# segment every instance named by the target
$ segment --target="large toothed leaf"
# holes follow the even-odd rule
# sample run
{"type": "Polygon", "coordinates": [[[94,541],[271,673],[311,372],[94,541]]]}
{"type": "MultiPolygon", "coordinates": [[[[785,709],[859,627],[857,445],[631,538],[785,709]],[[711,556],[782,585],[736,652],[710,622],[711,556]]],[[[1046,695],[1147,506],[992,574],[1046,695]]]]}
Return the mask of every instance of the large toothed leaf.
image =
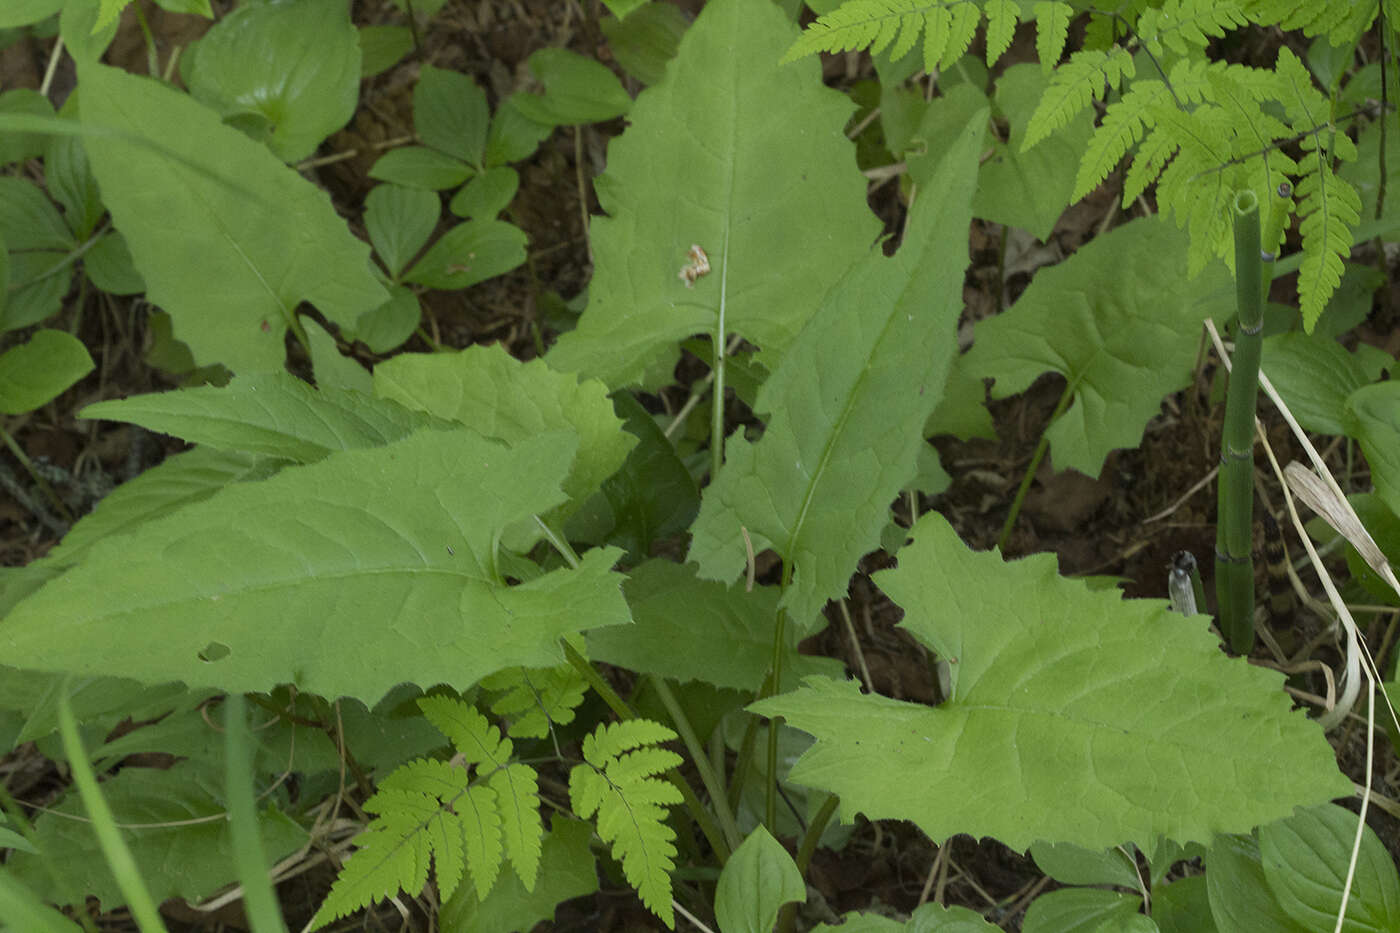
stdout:
{"type": "Polygon", "coordinates": [[[79,417],[128,422],[214,448],[283,457],[305,463],[314,461],[333,451],[381,445],[433,423],[433,419],[388,400],[372,398],[357,392],[328,388],[316,389],[285,372],[235,377],[226,388],[202,387],[101,402],[83,408],[79,417]]]}
{"type": "Polygon", "coordinates": [[[374,367],[375,393],[413,409],[466,425],[485,436],[511,444],[547,431],[569,429],[579,436],[579,448],[563,488],[573,504],[581,503],[622,466],[636,439],[624,430],[604,387],[600,382],[557,373],[538,360],[522,364],[499,346],[474,346],[456,353],[402,354],[374,367]]]}
{"type": "Polygon", "coordinates": [[[383,304],[389,296],[371,273],[368,246],[352,236],[325,194],[259,144],[221,122],[217,114],[169,86],[94,63],[79,65],[83,126],[99,132],[84,139],[105,202],[147,284],[149,300],[171,314],[176,336],[191,348],[198,366],[221,363],[238,372],[281,369],[285,358],[284,337],[298,302],[307,301],[335,323],[353,327],[359,315],[383,304]]]}
{"type": "Polygon", "coordinates": [[[594,218],[590,228],[596,271],[590,286],[590,302],[577,330],[564,336],[548,357],[555,368],[598,376],[612,388],[645,381],[668,382],[678,341],[695,333],[715,333],[722,314],[726,334],[740,333],[774,356],[781,353],[837,278],[870,247],[878,228],[866,205],[863,179],[854,170],[853,148],[841,131],[853,107],[846,97],[821,86],[817,61],[777,64],[798,30],[776,6],[740,0],[709,2],[685,35],[664,79],[637,97],[629,116],[631,127],[608,147],[608,171],[597,180],[598,199],[607,216],[594,218]],[[707,253],[712,270],[689,289],[679,275],[694,244],[707,253]]]}
{"type": "Polygon", "coordinates": [[[856,684],[813,678],[800,690],[750,707],[816,736],[817,744],[793,766],[791,780],[839,794],[845,820],[862,811],[868,818],[910,819],[936,841],[957,833],[995,837],[1018,851],[1041,839],[1099,849],[1131,840],[1146,849],[1158,834],[1179,842],[1208,842],[1217,833],[1241,832],[1292,813],[1294,808],[1352,793],[1319,726],[1290,704],[1281,675],[1223,655],[1201,616],[1183,620],[1159,600],[1127,600],[1057,576],[1055,558],[1045,553],[1007,564],[994,552],[972,553],[942,517],[932,512],[913,528],[913,543],[900,551],[898,569],[876,573],[876,584],[906,611],[902,627],[950,663],[953,696],[937,709],[860,693],[856,684]]]}
{"type": "Polygon", "coordinates": [[[1227,318],[1233,309],[1234,289],[1223,266],[1217,264],[1191,280],[1185,275],[1187,235],[1159,217],[1135,221],[1090,242],[1062,264],[1040,270],[1012,309],[977,325],[975,343],[963,362],[971,373],[996,379],[991,396],[1001,399],[1024,390],[1045,371],[1062,373],[1074,391],[1073,403],[1047,430],[1056,469],[1072,468],[1096,477],[1110,449],[1136,446],[1148,419],[1157,413],[1162,397],[1188,384],[1202,322],[1206,317],[1227,318]]]}
{"type": "Polygon", "coordinates": [[[152,683],[178,679],[192,685],[261,692],[288,681],[325,696],[351,695],[372,704],[398,682],[445,683],[461,688],[504,666],[548,666],[560,660],[559,635],[628,619],[617,577],[610,572],[617,550],[586,551],[580,569],[553,571],[520,586],[508,586],[495,568],[497,540],[505,527],[558,504],[575,445],[572,435],[551,432],[507,448],[466,430],[425,430],[381,447],[334,453],[309,466],[287,468],[264,482],[235,484],[170,516],[149,521],[128,535],[96,541],[79,564],[16,606],[0,629],[0,663],[24,668],[110,674],[152,683]]]}
{"type": "Polygon", "coordinates": [[[795,577],[783,600],[800,626],[807,627],[827,600],[843,592],[860,556],[879,546],[880,532],[888,522],[888,504],[915,475],[923,425],[941,397],[956,339],[978,152],[987,111],[974,114],[915,203],[905,240],[893,258],[872,252],[832,292],[757,397],[757,410],[770,416],[764,436],[756,445],[737,435],[727,443],[727,462],[717,481],[705,491],[688,558],[699,563],[703,577],[728,581],[738,576],[746,561],[745,531],[755,549],[774,548],[795,567],[795,577]]]}

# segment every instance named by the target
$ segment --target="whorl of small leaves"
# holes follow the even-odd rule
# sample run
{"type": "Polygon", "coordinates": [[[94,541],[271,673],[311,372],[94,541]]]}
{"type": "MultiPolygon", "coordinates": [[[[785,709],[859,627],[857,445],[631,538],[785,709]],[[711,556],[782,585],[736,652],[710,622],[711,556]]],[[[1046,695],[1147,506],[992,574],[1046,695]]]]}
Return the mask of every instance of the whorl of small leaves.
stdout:
{"type": "Polygon", "coordinates": [[[681,764],[680,756],[657,745],[677,738],[674,732],[656,722],[638,719],[601,726],[583,741],[584,763],[575,766],[570,773],[570,795],[574,811],[583,818],[597,814],[596,826],[599,836],[610,845],[613,856],[621,863],[628,882],[638,891],[643,903],[670,927],[674,928],[670,874],[675,865],[674,831],[664,823],[668,808],[682,801],[678,788],[657,776],[681,764]]]}
{"type": "Polygon", "coordinates": [[[434,862],[440,899],[448,899],[469,872],[478,897],[484,899],[497,879],[503,860],[507,857],[527,889],[532,891],[537,877],[543,829],[539,816],[537,775],[530,766],[511,762],[512,744],[474,708],[453,698],[434,696],[418,700],[427,718],[450,739],[457,753],[451,762],[418,758],[389,773],[363,807],[376,816],[355,840],[357,850],[349,859],[311,923],[315,928],[403,890],[417,895],[427,882],[430,862],[434,862]]]}
{"type": "Polygon", "coordinates": [[[491,702],[491,713],[508,720],[508,734],[515,738],[542,738],[548,735],[552,725],[566,725],[574,720],[576,709],[582,704],[587,686],[581,675],[571,665],[565,664],[550,668],[532,669],[518,667],[506,669],[484,678],[480,683],[485,690],[502,694],[491,702]]]}
{"type": "MultiPolygon", "coordinates": [[[[986,62],[991,67],[1009,47],[1021,12],[1015,0],[850,0],[811,23],[782,59],[790,61],[822,51],[870,50],[873,55],[887,51],[891,60],[899,60],[915,46],[922,32],[924,68],[928,71],[949,67],[965,54],[984,15],[986,20],[986,62]]],[[[1053,66],[1061,53],[1073,11],[1069,4],[1058,0],[1041,0],[1035,6],[1042,63],[1047,69],[1053,66]]]]}

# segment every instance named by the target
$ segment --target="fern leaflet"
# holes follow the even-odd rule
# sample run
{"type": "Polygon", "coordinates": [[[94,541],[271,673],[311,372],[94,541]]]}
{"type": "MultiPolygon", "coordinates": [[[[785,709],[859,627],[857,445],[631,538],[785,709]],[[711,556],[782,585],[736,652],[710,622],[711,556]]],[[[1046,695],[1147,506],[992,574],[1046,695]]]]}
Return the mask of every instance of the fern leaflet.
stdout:
{"type": "Polygon", "coordinates": [[[1380,5],[1373,0],[1347,3],[1312,0],[1247,0],[1246,13],[1251,21],[1270,26],[1276,25],[1285,30],[1302,30],[1307,37],[1326,36],[1330,44],[1337,46],[1354,44],[1359,36],[1374,20],[1380,5]]]}
{"type": "Polygon", "coordinates": [[[1069,23],[1074,14],[1073,8],[1061,0],[1037,0],[1033,8],[1037,19],[1037,53],[1043,72],[1048,74],[1057,64],[1062,53],[1067,38],[1069,23]]]}
{"type": "Polygon", "coordinates": [[[1139,41],[1158,58],[1164,54],[1163,46],[1182,56],[1189,54],[1191,45],[1203,49],[1213,37],[1223,37],[1227,28],[1243,26],[1248,22],[1244,12],[1238,4],[1229,0],[1168,0],[1161,7],[1144,11],[1138,20],[1136,30],[1139,41]]]}
{"type": "Polygon", "coordinates": [[[1026,151],[1058,129],[1068,125],[1075,116],[1095,99],[1102,100],[1108,88],[1116,89],[1126,77],[1132,77],[1135,73],[1132,57],[1122,46],[1107,51],[1079,51],[1055,71],[1046,90],[1027,124],[1025,139],[1021,148],[1026,151]]]}
{"type": "Polygon", "coordinates": [[[583,701],[587,685],[580,674],[569,664],[541,669],[509,668],[482,679],[481,686],[489,691],[503,693],[491,703],[491,712],[509,720],[508,733],[513,738],[542,738],[548,735],[551,724],[564,725],[573,721],[576,709],[583,701]]]}
{"type": "Polygon", "coordinates": [[[363,808],[376,816],[355,841],[358,850],[349,858],[311,924],[315,928],[401,890],[417,893],[427,883],[430,861],[435,862],[439,896],[446,901],[469,873],[479,898],[485,898],[497,880],[503,859],[507,857],[528,890],[532,890],[537,876],[543,829],[538,813],[539,802],[536,772],[527,765],[511,762],[512,744],[472,706],[446,696],[423,697],[418,702],[426,717],[450,739],[457,753],[451,762],[425,759],[410,761],[387,776],[363,808]]]}
{"type": "Polygon", "coordinates": [[[574,811],[585,818],[597,813],[597,832],[621,863],[628,882],[636,889],[645,905],[670,927],[674,928],[670,875],[675,866],[674,831],[665,824],[666,807],[682,802],[679,790],[655,776],[681,764],[681,757],[656,745],[677,738],[674,732],[656,722],[638,719],[601,726],[583,741],[584,762],[570,772],[570,794],[574,811]]]}
{"type": "MultiPolygon", "coordinates": [[[[891,60],[899,60],[913,48],[922,33],[924,39],[923,54],[925,69],[931,72],[940,67],[946,68],[966,53],[984,13],[977,0],[850,0],[811,23],[782,59],[787,62],[822,51],[835,52],[868,49],[875,55],[887,49],[891,60]]],[[[1016,0],[987,0],[987,64],[992,65],[1008,48],[1021,12],[1016,0]]],[[[1055,8],[1052,20],[1057,26],[1062,18],[1066,28],[1073,10],[1064,2],[1039,4],[1055,8]]]]}

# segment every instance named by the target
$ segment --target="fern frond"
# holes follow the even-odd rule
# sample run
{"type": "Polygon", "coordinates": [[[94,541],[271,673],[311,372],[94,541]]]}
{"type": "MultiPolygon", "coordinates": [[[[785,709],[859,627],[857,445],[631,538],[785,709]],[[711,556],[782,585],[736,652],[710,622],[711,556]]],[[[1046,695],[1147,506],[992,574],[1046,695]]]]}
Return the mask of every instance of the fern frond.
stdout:
{"type": "Polygon", "coordinates": [[[1170,95],[1164,82],[1153,80],[1137,81],[1119,100],[1108,106],[1101,124],[1091,138],[1080,163],[1071,202],[1079,201],[1101,183],[1150,126],[1150,108],[1167,101],[1170,95]]]}
{"type": "Polygon", "coordinates": [[[1310,333],[1331,296],[1340,283],[1344,256],[1349,255],[1353,244],[1353,229],[1359,222],[1361,203],[1355,188],[1331,170],[1330,160],[1318,150],[1305,156],[1301,163],[1305,172],[1297,188],[1299,214],[1302,218],[1300,229],[1304,256],[1299,273],[1298,289],[1305,328],[1310,333]]]}
{"type": "Polygon", "coordinates": [[[1374,20],[1380,5],[1373,2],[1319,2],[1315,0],[1246,0],[1245,11],[1250,21],[1268,26],[1277,26],[1286,31],[1302,30],[1307,37],[1326,36],[1330,44],[1337,46],[1354,44],[1358,37],[1374,20]]]}
{"type": "MultiPolygon", "coordinates": [[[[939,68],[945,70],[952,67],[967,51],[982,19],[982,11],[975,3],[967,2],[947,7],[950,17],[948,37],[944,45],[943,51],[937,62],[939,68]]],[[[926,71],[933,72],[934,68],[929,66],[926,56],[926,71]]]]}
{"type": "Polygon", "coordinates": [[[1179,147],[1175,157],[1162,172],[1157,187],[1158,203],[1167,206],[1178,223],[1189,227],[1188,272],[1194,276],[1214,255],[1232,258],[1228,207],[1238,189],[1236,173],[1221,168],[1229,165],[1234,155],[1231,136],[1234,124],[1223,108],[1213,105],[1202,105],[1188,113],[1167,105],[1152,109],[1158,124],[1173,136],[1179,147]]]}
{"type": "Polygon", "coordinates": [[[1176,152],[1179,146],[1171,131],[1158,126],[1150,132],[1139,147],[1125,177],[1122,203],[1125,208],[1140,196],[1147,187],[1155,181],[1168,161],[1176,152]]]}
{"type": "Polygon", "coordinates": [[[945,6],[946,0],[942,3],[925,0],[851,0],[810,24],[784,55],[782,61],[786,63],[821,51],[836,52],[870,48],[873,54],[880,52],[898,37],[899,58],[913,46],[928,14],[945,6]]]}
{"type": "Polygon", "coordinates": [[[1141,43],[1158,58],[1164,54],[1164,46],[1180,55],[1189,55],[1192,46],[1203,49],[1212,38],[1222,37],[1227,29],[1244,26],[1248,21],[1244,11],[1234,0],[1168,0],[1159,8],[1150,8],[1142,13],[1137,22],[1136,33],[1141,43]]]}
{"type": "Polygon", "coordinates": [[[1109,88],[1116,89],[1126,77],[1132,77],[1135,73],[1132,57],[1122,46],[1107,51],[1081,51],[1074,53],[1068,61],[1055,71],[1027,125],[1026,134],[1021,150],[1025,152],[1055,131],[1065,126],[1094,99],[1102,99],[1109,88]]]}
{"type": "Polygon", "coordinates": [[[1037,54],[1044,73],[1048,74],[1058,62],[1066,42],[1069,24],[1074,14],[1073,8],[1067,3],[1060,0],[1037,0],[1033,7],[1036,16],[1037,32],[1037,54]]]}
{"type": "Polygon", "coordinates": [[[654,746],[677,737],[671,730],[653,721],[637,719],[600,727],[583,741],[584,762],[570,772],[570,795],[574,810],[585,818],[597,813],[597,830],[622,865],[628,881],[638,892],[644,904],[670,927],[674,927],[670,875],[675,866],[674,832],[665,823],[666,807],[682,802],[679,790],[654,776],[682,763],[679,755],[654,746]]]}
{"type": "Polygon", "coordinates": [[[432,696],[418,700],[426,717],[450,739],[457,753],[452,762],[422,759],[411,761],[386,776],[363,808],[376,816],[355,841],[358,850],[349,858],[313,921],[315,927],[403,890],[418,893],[427,882],[430,862],[435,863],[438,892],[444,900],[451,897],[464,876],[470,873],[478,898],[485,898],[497,880],[503,860],[507,857],[528,890],[533,890],[540,858],[543,827],[539,818],[537,775],[530,766],[511,761],[513,745],[472,706],[450,697],[432,696]]]}
{"type": "Polygon", "coordinates": [[[505,766],[513,754],[513,745],[472,706],[446,696],[424,696],[417,703],[427,719],[449,739],[468,765],[483,764],[492,769],[505,766]]]}
{"type": "Polygon", "coordinates": [[[364,804],[366,811],[379,815],[353,840],[358,849],[345,864],[311,924],[315,928],[402,890],[418,893],[426,885],[431,857],[437,860],[439,884],[447,898],[463,874],[463,836],[454,814],[442,804],[438,794],[447,789],[450,798],[465,790],[468,780],[466,770],[447,768],[457,775],[444,774],[445,763],[416,759],[392,773],[396,786],[383,787],[364,804]]]}
{"type": "Polygon", "coordinates": [[[586,690],[586,682],[572,666],[566,664],[543,669],[508,668],[481,680],[481,686],[490,692],[503,692],[490,706],[491,712],[509,720],[508,733],[513,738],[542,738],[548,735],[551,724],[564,725],[573,721],[576,709],[582,704],[586,690]]]}
{"type": "Polygon", "coordinates": [[[987,19],[986,40],[986,63],[990,69],[1007,50],[1012,41],[1019,16],[1019,6],[1012,0],[988,0],[985,9],[987,19]]]}

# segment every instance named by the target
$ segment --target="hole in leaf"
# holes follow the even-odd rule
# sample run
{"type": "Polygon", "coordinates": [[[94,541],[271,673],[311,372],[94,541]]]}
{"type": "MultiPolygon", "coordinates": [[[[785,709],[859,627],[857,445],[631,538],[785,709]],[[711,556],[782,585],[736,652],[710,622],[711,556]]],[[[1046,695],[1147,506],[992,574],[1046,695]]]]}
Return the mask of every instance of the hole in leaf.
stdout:
{"type": "Polygon", "coordinates": [[[216,641],[212,641],[197,653],[197,657],[201,660],[207,662],[216,662],[227,658],[231,653],[231,649],[225,644],[216,641]]]}

